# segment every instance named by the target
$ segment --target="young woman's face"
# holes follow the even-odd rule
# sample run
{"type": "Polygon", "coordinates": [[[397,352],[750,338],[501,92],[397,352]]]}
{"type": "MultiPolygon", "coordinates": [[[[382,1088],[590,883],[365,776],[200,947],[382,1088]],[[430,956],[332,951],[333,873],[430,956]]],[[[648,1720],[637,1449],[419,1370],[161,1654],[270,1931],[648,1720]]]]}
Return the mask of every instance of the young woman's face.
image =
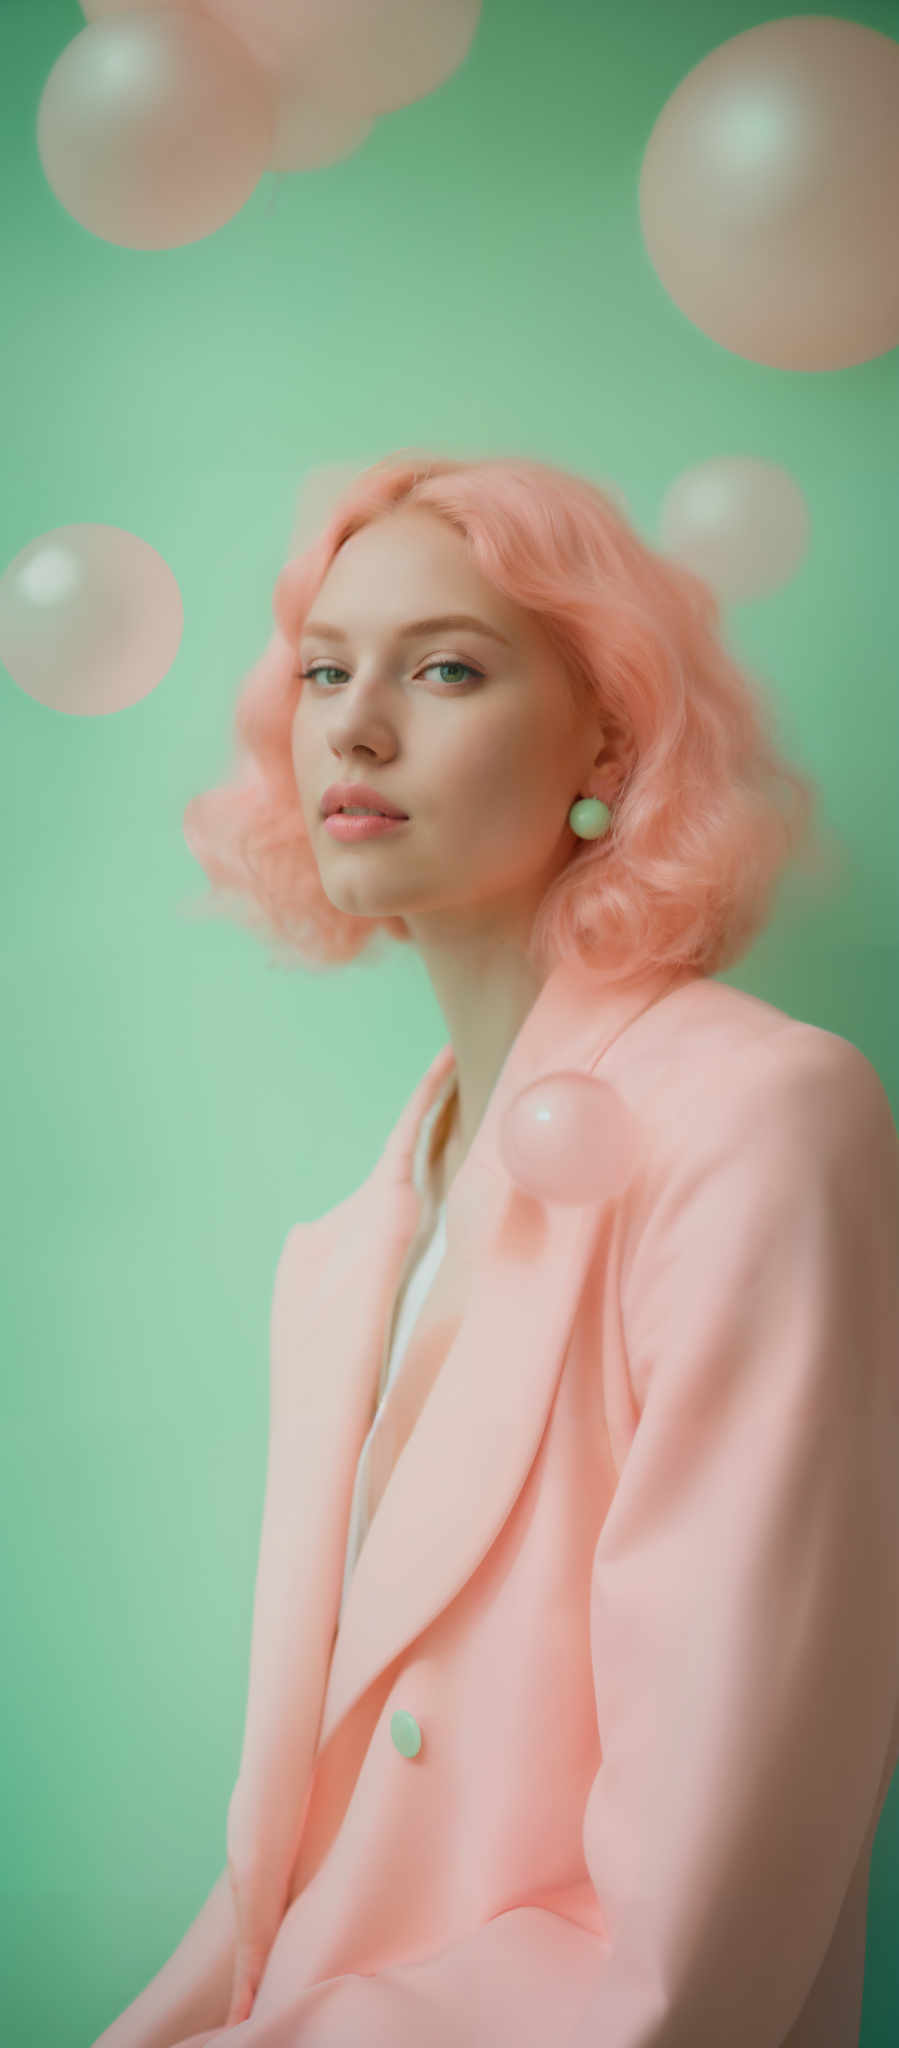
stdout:
{"type": "Polygon", "coordinates": [[[462,538],[432,514],[403,508],[354,534],[338,553],[314,598],[296,650],[302,679],[292,732],[292,755],[303,814],[325,892],[336,908],[361,916],[409,915],[412,932],[420,918],[475,911],[524,915],[535,910],[548,885],[580,845],[567,822],[568,809],[583,788],[601,742],[600,726],[575,709],[568,682],[531,615],[498,594],[473,566],[462,538]],[[394,830],[349,843],[331,835],[320,810],[325,791],[334,782],[364,782],[391,799],[409,819],[394,830]],[[404,632],[410,622],[457,612],[479,619],[493,634],[460,625],[404,632]],[[341,629],[341,636],[314,625],[319,620],[341,629]]]}

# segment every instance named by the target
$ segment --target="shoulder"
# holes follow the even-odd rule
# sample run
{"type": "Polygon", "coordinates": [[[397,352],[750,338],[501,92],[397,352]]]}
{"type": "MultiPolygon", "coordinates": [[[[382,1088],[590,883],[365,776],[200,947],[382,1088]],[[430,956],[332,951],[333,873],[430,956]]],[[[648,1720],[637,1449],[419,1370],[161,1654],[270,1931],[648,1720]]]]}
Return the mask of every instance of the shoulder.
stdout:
{"type": "Polygon", "coordinates": [[[720,1173],[724,1188],[728,1166],[737,1156],[762,1190],[800,1188],[811,1179],[850,1173],[861,1191],[868,1166],[889,1190],[899,1181],[899,1139],[887,1091],[874,1065],[852,1041],[719,983],[706,982],[677,991],[669,1004],[659,1004],[636,1049],[595,1069],[621,1091],[635,1119],[637,1155],[631,1193],[632,1218],[638,1225],[664,1196],[699,1187],[704,1178],[720,1173]]]}
{"type": "Polygon", "coordinates": [[[645,1013],[592,1070],[615,1086],[663,1147],[666,1135],[679,1140],[692,1129],[697,1138],[760,1113],[774,1126],[787,1106],[793,1109],[799,1126],[823,1102],[829,1103],[831,1131],[843,1121],[872,1120],[897,1135],[887,1091],[875,1067],[858,1046],[845,1037],[792,1016],[772,1004],[712,978],[702,976],[680,988],[645,1013]]]}

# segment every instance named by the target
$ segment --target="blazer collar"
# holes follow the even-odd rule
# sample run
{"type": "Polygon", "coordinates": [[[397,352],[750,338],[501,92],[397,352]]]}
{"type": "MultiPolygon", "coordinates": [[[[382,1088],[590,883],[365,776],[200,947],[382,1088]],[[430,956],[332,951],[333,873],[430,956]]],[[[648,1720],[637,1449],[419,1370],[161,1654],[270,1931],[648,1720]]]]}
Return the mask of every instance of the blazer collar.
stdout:
{"type": "MultiPolygon", "coordinates": [[[[447,1241],[461,1237],[469,1261],[469,1300],[408,1443],[400,1454],[362,1543],[336,1637],[321,1725],[321,1745],[374,1679],[456,1595],[498,1532],[524,1482],[546,1422],[597,1223],[596,1207],[541,1203],[518,1187],[503,1164],[497,1136],[508,1104],[545,1072],[591,1072],[623,1031],[670,990],[698,977],[691,970],[658,970],[625,987],[612,988],[578,963],[562,962],[546,978],[504,1061],[474,1139],[449,1189],[446,1208],[447,1241]]],[[[360,1212],[357,1256],[366,1275],[387,1281],[387,1316],[422,1212],[412,1167],[421,1122],[455,1063],[451,1043],[438,1052],[402,1113],[363,1192],[371,1197],[360,1212]],[[372,1236],[372,1207],[382,1217],[372,1236]]],[[[383,1300],[361,1348],[343,1350],[344,1419],[335,1418],[330,1455],[343,1474],[342,1505],[372,1416],[386,1321],[383,1300]]],[[[360,1271],[345,1247],[344,1280],[360,1271]]],[[[343,1514],[337,1532],[341,1560],[347,1535],[343,1514]]]]}
{"type": "Polygon", "coordinates": [[[359,1551],[338,1629],[337,1620],[356,1463],[373,1417],[386,1325],[421,1211],[412,1165],[421,1121],[455,1062],[452,1044],[443,1045],[409,1098],[369,1178],[337,1211],[298,1229],[295,1258],[273,1317],[273,1339],[283,1350],[256,1588],[246,1725],[239,1777],[232,1804],[233,1854],[248,1840],[270,1870],[286,1873],[299,1839],[314,1762],[363,1695],[452,1600],[479,1565],[514,1505],[541,1442],[597,1228],[597,1208],[537,1201],[517,1185],[505,1168],[496,1139],[505,1110],[518,1093],[546,1072],[593,1072],[620,1035],[661,998],[698,976],[692,970],[656,970],[625,986],[607,987],[595,972],[565,961],[546,978],[505,1059],[477,1132],[448,1192],[446,1241],[460,1243],[469,1261],[469,1298],[411,1434],[393,1469],[359,1551]]]}

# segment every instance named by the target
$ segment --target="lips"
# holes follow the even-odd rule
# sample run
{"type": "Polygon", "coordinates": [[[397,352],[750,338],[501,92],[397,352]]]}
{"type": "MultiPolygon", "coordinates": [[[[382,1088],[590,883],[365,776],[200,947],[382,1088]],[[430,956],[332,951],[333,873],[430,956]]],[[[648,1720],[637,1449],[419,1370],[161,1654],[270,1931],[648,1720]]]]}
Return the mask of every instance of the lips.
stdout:
{"type": "Polygon", "coordinates": [[[360,783],[356,785],[332,785],[325,793],[321,807],[324,817],[349,809],[361,809],[389,819],[404,819],[408,816],[389,799],[382,797],[378,791],[360,783]]]}

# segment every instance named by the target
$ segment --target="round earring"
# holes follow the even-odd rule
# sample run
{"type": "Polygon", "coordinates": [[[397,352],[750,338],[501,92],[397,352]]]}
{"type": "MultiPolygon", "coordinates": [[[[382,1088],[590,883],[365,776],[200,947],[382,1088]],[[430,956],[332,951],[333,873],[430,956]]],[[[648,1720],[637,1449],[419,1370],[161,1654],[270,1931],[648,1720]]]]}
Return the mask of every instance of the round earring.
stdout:
{"type": "Polygon", "coordinates": [[[587,797],[575,801],[569,810],[568,822],[572,830],[576,835],[586,839],[594,839],[607,832],[611,819],[611,812],[603,800],[595,797],[587,797]]]}

